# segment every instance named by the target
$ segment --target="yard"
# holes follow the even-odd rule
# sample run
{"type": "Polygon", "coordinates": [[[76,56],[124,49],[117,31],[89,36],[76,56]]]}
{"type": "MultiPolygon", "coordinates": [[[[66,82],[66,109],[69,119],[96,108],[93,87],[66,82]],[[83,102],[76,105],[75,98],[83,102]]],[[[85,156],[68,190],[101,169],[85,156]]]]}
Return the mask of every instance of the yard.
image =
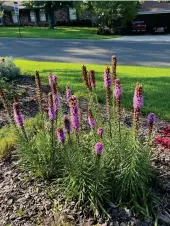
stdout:
{"type": "MultiPolygon", "coordinates": [[[[170,91],[169,87],[170,81],[170,72],[169,68],[163,68],[135,66],[117,66],[117,75],[120,79],[123,87],[123,93],[127,94],[123,96],[123,101],[122,105],[131,112],[133,108],[132,99],[136,82],[140,82],[143,86],[144,92],[144,101],[143,114],[145,115],[148,113],[153,112],[159,117],[163,119],[170,120],[170,91]]],[[[65,87],[68,83],[75,94],[79,96],[83,96],[87,93],[83,87],[81,73],[82,64],[65,63],[43,62],[38,62],[22,60],[15,60],[16,65],[20,67],[23,74],[27,74],[34,75],[36,70],[40,71],[40,76],[42,77],[44,82],[47,83],[47,76],[50,71],[53,73],[58,75],[59,84],[63,92],[65,92],[65,87]]],[[[103,84],[103,72],[106,65],[94,65],[90,64],[86,65],[88,70],[95,70],[96,73],[97,91],[100,101],[105,101],[105,90],[103,84]]]]}
{"type": "MultiPolygon", "coordinates": [[[[102,39],[106,39],[115,38],[119,36],[112,36],[114,35],[109,36],[97,35],[96,33],[98,28],[90,27],[55,27],[55,29],[53,30],[48,29],[50,28],[44,27],[20,27],[21,35],[24,38],[43,38],[62,39],[91,39],[95,40],[102,39]]],[[[18,27],[0,27],[0,37],[20,37],[18,27]]]]}
{"type": "MultiPolygon", "coordinates": [[[[82,64],[51,62],[41,62],[18,59],[5,58],[0,61],[1,73],[9,79],[6,83],[3,79],[0,91],[1,104],[0,109],[0,157],[1,175],[0,186],[2,190],[0,197],[2,208],[2,217],[0,221],[1,225],[21,224],[38,225],[66,225],[70,226],[79,225],[133,225],[137,224],[149,226],[154,225],[168,226],[170,222],[169,211],[170,193],[169,184],[170,179],[168,174],[170,151],[170,127],[167,121],[162,121],[158,118],[170,120],[169,107],[169,87],[170,77],[169,68],[158,68],[130,66],[117,66],[117,79],[113,80],[109,68],[104,65],[86,64],[89,74],[82,64]],[[121,111],[122,107],[127,109],[126,114],[121,111]],[[114,97],[111,93],[114,87],[114,97]]],[[[112,68],[115,73],[115,63],[112,68]]]]}

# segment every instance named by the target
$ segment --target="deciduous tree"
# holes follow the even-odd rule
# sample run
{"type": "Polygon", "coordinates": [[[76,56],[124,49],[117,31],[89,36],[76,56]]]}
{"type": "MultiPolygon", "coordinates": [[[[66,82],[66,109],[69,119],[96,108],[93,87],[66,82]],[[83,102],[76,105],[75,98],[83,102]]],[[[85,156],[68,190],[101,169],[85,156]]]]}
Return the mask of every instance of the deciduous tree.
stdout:
{"type": "Polygon", "coordinates": [[[127,23],[129,20],[129,22],[133,20],[136,15],[140,5],[141,4],[137,1],[127,1],[129,2],[123,1],[84,1],[80,2],[75,2],[74,4],[77,10],[77,11],[81,13],[85,11],[89,11],[94,15],[101,18],[102,25],[112,26],[114,22],[115,21],[119,20],[122,25],[127,23]]]}

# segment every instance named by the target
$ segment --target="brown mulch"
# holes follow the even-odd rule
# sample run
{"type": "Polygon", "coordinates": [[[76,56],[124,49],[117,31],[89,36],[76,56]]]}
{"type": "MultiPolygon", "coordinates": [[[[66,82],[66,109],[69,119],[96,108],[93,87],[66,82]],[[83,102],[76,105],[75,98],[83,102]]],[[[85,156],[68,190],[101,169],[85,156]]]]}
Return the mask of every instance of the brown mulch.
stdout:
{"type": "MultiPolygon", "coordinates": [[[[92,218],[86,219],[81,218],[81,210],[80,212],[73,210],[74,203],[71,203],[69,207],[62,208],[61,213],[56,212],[53,207],[54,199],[49,198],[47,186],[47,182],[43,181],[38,181],[30,177],[31,173],[23,171],[20,168],[17,154],[14,150],[12,154],[0,160],[0,225],[4,226],[8,224],[12,226],[24,226],[41,225],[46,226],[54,224],[55,225],[60,225],[62,221],[66,220],[71,225],[94,225],[95,221],[92,218]],[[57,222],[56,215],[58,219],[57,222]]],[[[161,182],[161,195],[160,193],[161,201],[157,208],[159,221],[158,226],[166,226],[170,225],[170,151],[161,151],[159,148],[153,147],[153,163],[157,170],[158,174],[157,176],[161,182]]],[[[11,88],[20,91],[19,99],[21,111],[25,118],[34,117],[38,111],[38,107],[35,96],[35,89],[34,78],[27,76],[22,76],[14,82],[11,88]]],[[[138,219],[134,217],[130,210],[125,209],[120,211],[116,206],[109,209],[113,219],[98,219],[98,225],[128,226],[132,225],[143,226],[149,226],[154,225],[152,221],[148,221],[142,222],[138,219]]],[[[123,110],[122,113],[122,123],[128,126],[132,126],[132,114],[123,110]]],[[[4,109],[0,106],[0,128],[7,124],[8,120],[4,109]]],[[[83,117],[84,121],[87,121],[87,101],[82,99],[80,102],[80,106],[83,113],[83,117]]],[[[146,119],[141,117],[140,122],[142,126],[142,130],[141,133],[146,134],[147,132],[147,124],[146,119]]],[[[156,134],[158,134],[160,128],[170,123],[159,119],[157,119],[157,129],[156,134]]],[[[46,104],[46,98],[50,88],[42,85],[44,104],[46,104]]],[[[68,109],[64,95],[61,95],[62,104],[64,107],[64,112],[67,113],[68,109]]]]}

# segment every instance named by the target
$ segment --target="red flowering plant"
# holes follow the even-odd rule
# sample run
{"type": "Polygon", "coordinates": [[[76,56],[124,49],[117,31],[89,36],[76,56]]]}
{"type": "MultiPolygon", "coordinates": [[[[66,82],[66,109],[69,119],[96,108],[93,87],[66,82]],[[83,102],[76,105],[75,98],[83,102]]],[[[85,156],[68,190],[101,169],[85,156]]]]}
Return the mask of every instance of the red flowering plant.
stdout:
{"type": "Polygon", "coordinates": [[[155,144],[161,147],[161,150],[170,150],[170,126],[164,126],[160,131],[160,135],[157,136],[155,140],[155,144]]]}

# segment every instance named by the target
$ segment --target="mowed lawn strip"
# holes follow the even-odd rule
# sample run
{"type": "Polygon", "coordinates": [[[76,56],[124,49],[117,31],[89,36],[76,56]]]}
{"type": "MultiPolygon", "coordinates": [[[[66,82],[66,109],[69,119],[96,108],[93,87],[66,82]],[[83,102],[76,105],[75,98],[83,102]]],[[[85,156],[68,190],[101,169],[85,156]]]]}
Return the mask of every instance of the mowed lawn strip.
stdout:
{"type": "MultiPolygon", "coordinates": [[[[95,40],[100,39],[107,39],[119,37],[114,35],[107,36],[101,35],[97,35],[96,33],[98,29],[99,28],[93,27],[56,27],[54,28],[56,29],[52,30],[47,27],[20,27],[21,35],[24,38],[43,38],[62,39],[91,39],[95,40]]],[[[18,27],[0,27],[0,37],[20,37],[19,31],[18,27]]]]}
{"type": "MultiPolygon", "coordinates": [[[[151,67],[131,66],[117,66],[117,77],[121,79],[123,89],[122,106],[131,111],[133,110],[133,95],[135,86],[138,81],[143,85],[144,95],[144,106],[142,110],[143,115],[153,112],[159,117],[163,119],[170,120],[170,68],[155,68],[151,67]]],[[[36,70],[38,70],[42,79],[43,83],[47,84],[48,80],[48,73],[51,72],[58,75],[58,79],[59,85],[63,92],[65,91],[65,86],[69,84],[74,94],[78,96],[87,96],[87,91],[84,87],[82,80],[81,72],[82,64],[69,63],[47,62],[39,62],[23,60],[15,60],[16,65],[20,67],[23,75],[24,74],[34,75],[36,70]]],[[[105,90],[103,84],[103,72],[106,65],[85,64],[88,70],[95,70],[96,74],[97,93],[100,101],[105,102],[105,90]]]]}

